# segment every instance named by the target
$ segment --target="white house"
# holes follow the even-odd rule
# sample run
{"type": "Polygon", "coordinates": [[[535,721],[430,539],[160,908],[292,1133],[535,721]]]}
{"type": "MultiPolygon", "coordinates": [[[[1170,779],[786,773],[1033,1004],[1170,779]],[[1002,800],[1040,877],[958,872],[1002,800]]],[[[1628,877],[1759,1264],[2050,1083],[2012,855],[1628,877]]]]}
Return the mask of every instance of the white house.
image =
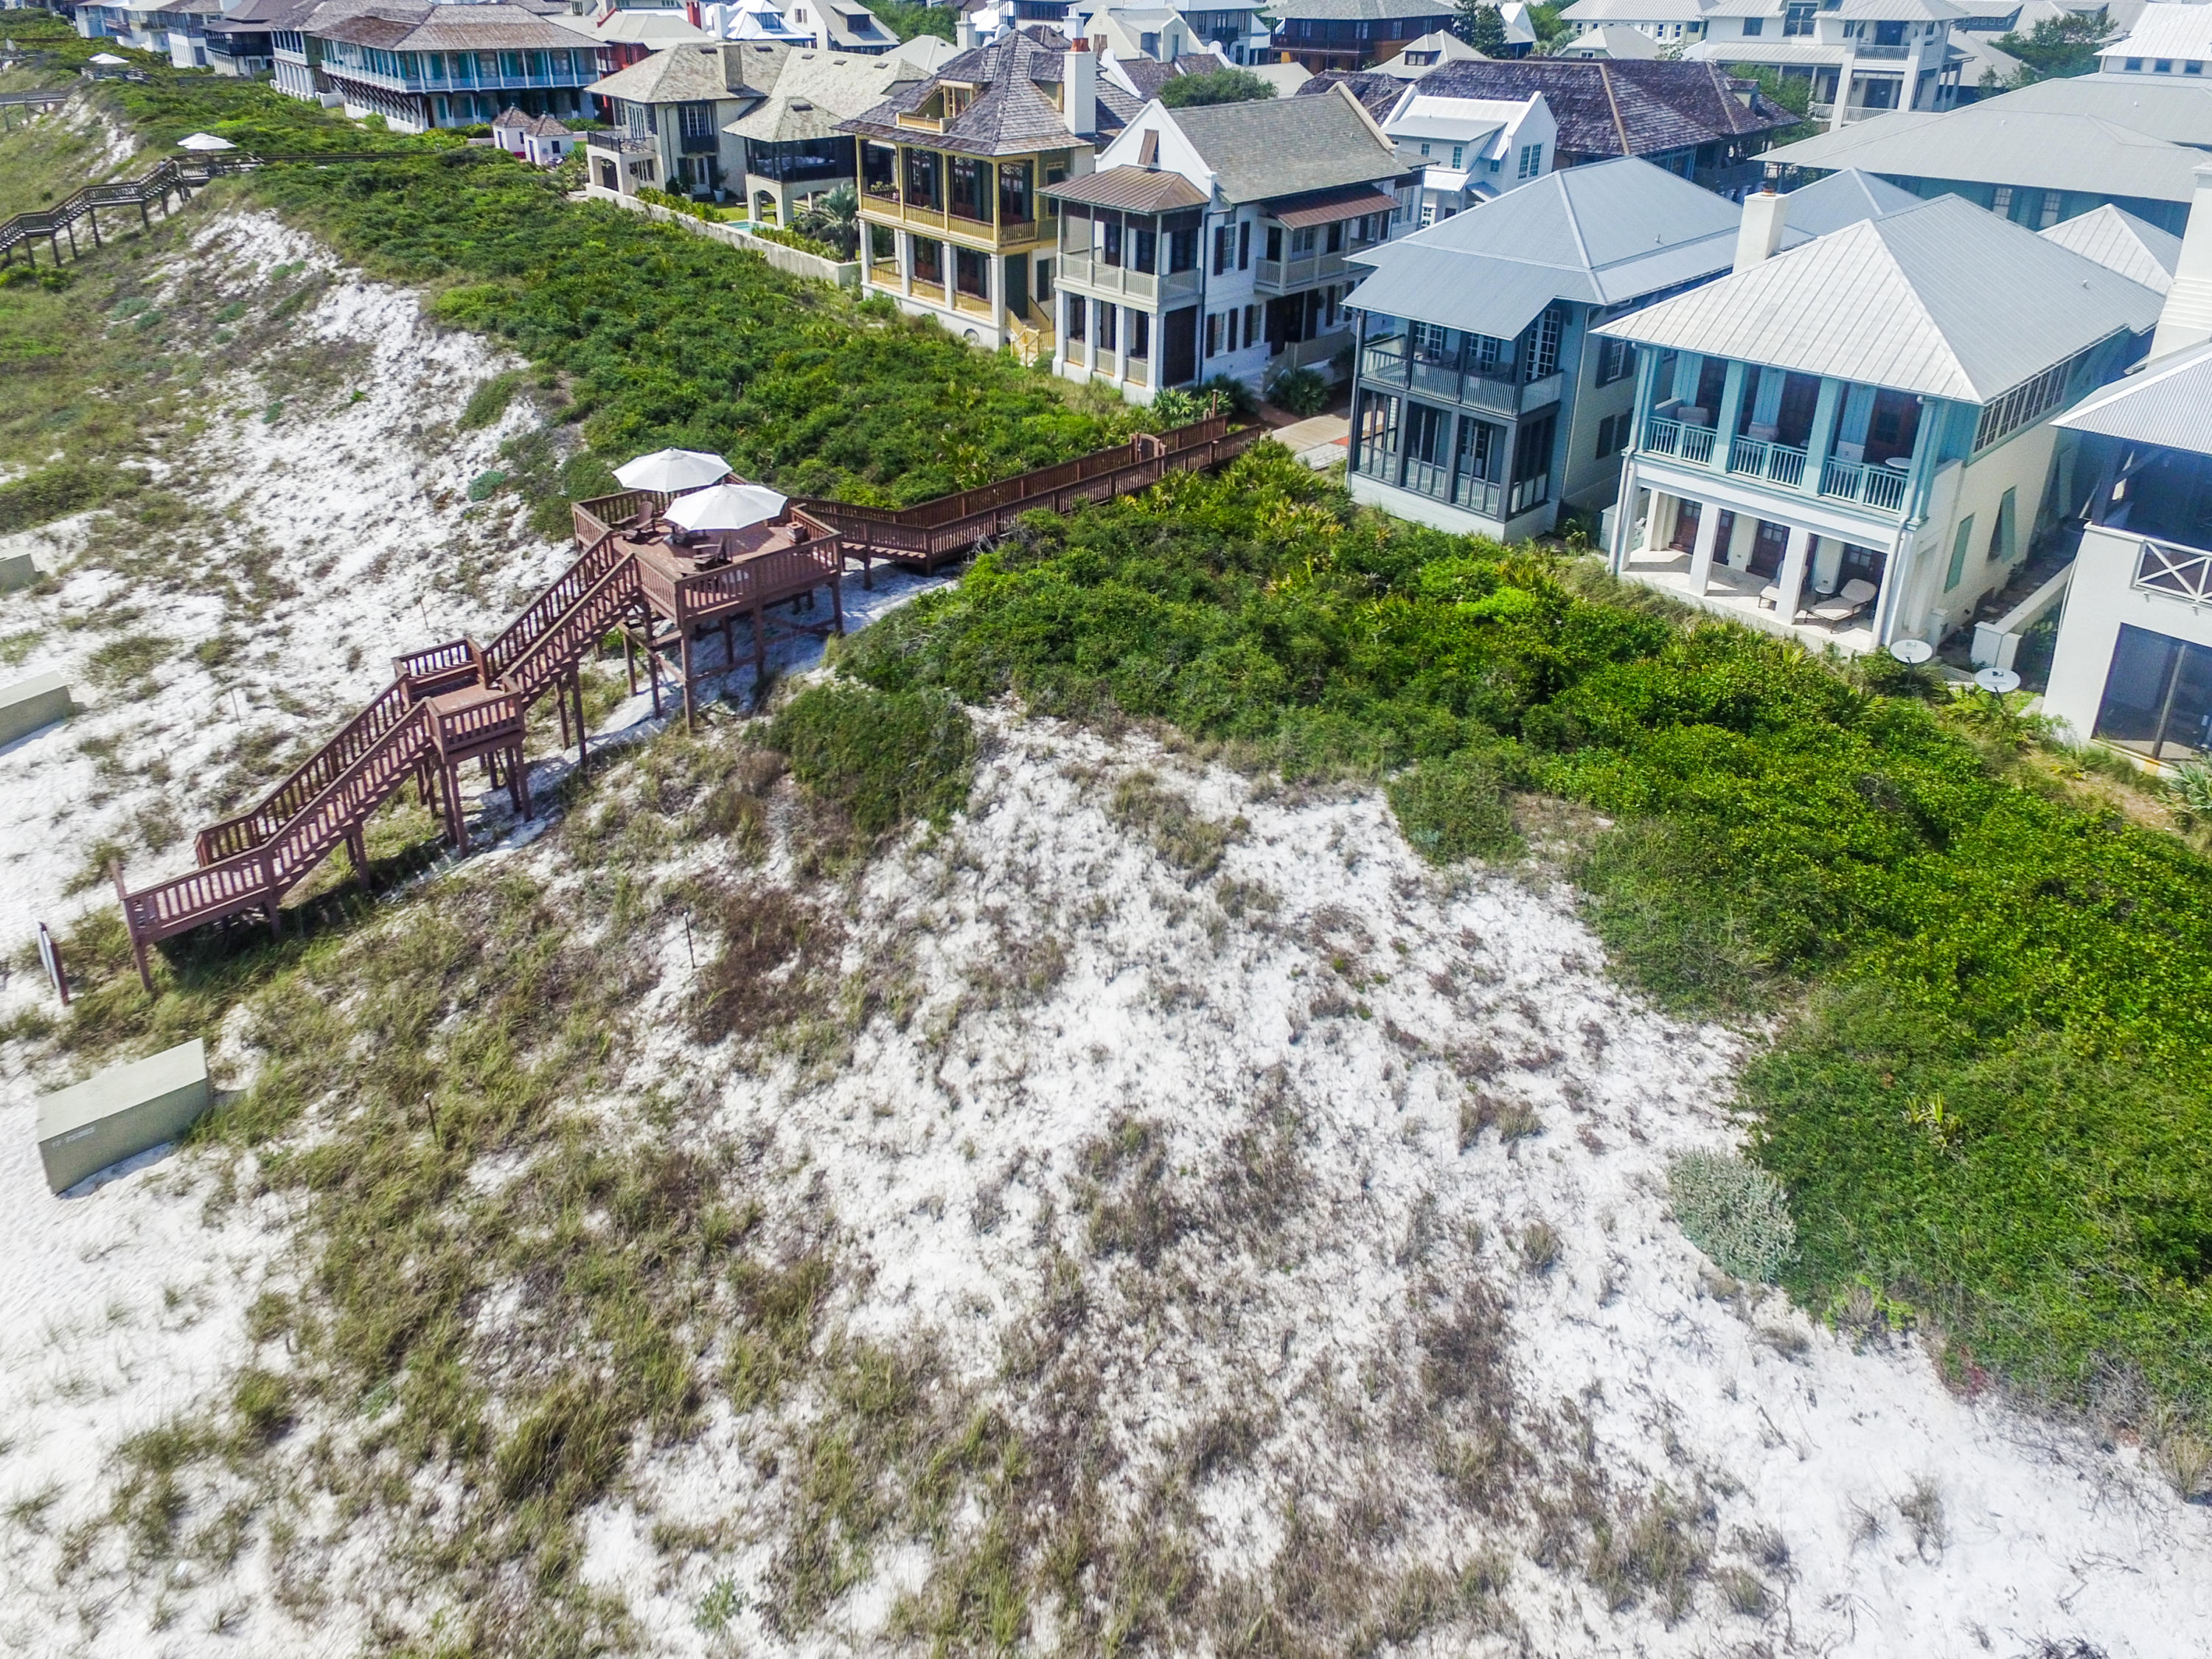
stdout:
{"type": "Polygon", "coordinates": [[[702,27],[716,40],[805,46],[815,45],[814,32],[790,19],[780,0],[728,0],[728,3],[710,4],[701,10],[702,27]]]}
{"type": "MultiPolygon", "coordinates": [[[[1966,54],[1951,44],[1952,25],[1963,10],[1951,0],[1842,0],[1833,7],[1792,0],[1710,0],[1695,44],[1685,45],[1685,58],[1771,67],[1784,76],[1810,81],[1812,118],[1834,128],[1895,110],[1944,111],[1955,104],[1966,54]]],[[[1580,3],[1636,5],[1644,0],[1580,0],[1580,3]]]]}
{"type": "Polygon", "coordinates": [[[1599,328],[1640,349],[1635,423],[1610,550],[1614,570],[1707,607],[1859,651],[1913,637],[1937,642],[1970,621],[1982,599],[2002,589],[2023,561],[2045,495],[2058,410],[2122,373],[2160,313],[2154,290],[1960,198],[1948,196],[1869,219],[1778,252],[1786,197],[1759,196],[1747,202],[1735,270],[1724,279],[1599,328]]]}
{"type": "Polygon", "coordinates": [[[2102,73],[2183,77],[2204,76],[2212,60],[2212,9],[2203,3],[2154,3],[2143,6],[2126,35],[2102,49],[2098,61],[2102,73]]]}
{"type": "Polygon", "coordinates": [[[1418,223],[1425,228],[1551,172],[1557,155],[1557,125],[1540,92],[1516,100],[1430,94],[1415,81],[1400,96],[1381,124],[1407,167],[1421,171],[1418,223]]]}
{"type": "Polygon", "coordinates": [[[2212,162],[2199,172],[2197,197],[2145,368],[2089,396],[2054,422],[2076,442],[2070,477],[2062,478],[2063,508],[2081,501],[2087,521],[2071,570],[2043,709],[2074,737],[2115,745],[2156,769],[2212,757],[2212,162]]]}
{"type": "Polygon", "coordinates": [[[1134,401],[1151,402],[1161,389],[1226,375],[1257,387],[1291,368],[1331,368],[1352,344],[1344,301],[1358,275],[1347,256],[1389,240],[1411,202],[1415,179],[1388,137],[1346,88],[1326,94],[1172,110],[1151,102],[1098,154],[1095,172],[1047,188],[1060,205],[1055,372],[1077,382],[1103,381],[1134,401]]]}

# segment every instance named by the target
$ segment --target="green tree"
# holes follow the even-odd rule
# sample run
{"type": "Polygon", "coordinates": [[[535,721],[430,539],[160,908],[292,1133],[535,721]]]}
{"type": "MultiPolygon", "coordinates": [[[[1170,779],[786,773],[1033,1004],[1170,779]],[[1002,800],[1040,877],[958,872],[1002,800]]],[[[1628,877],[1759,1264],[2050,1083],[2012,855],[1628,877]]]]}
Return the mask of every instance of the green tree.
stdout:
{"type": "Polygon", "coordinates": [[[810,201],[795,217],[794,228],[836,249],[840,259],[852,259],[858,249],[861,228],[857,211],[857,193],[853,185],[842,185],[810,201]]]}
{"type": "Polygon", "coordinates": [[[1165,82],[1158,97],[1165,107],[1188,107],[1271,99],[1276,94],[1271,83],[1247,70],[1232,68],[1206,74],[1177,76],[1165,82]]]}
{"type": "Polygon", "coordinates": [[[1459,39],[1489,58],[1501,58],[1505,54],[1507,41],[1503,16],[1497,6],[1484,0],[1460,0],[1452,28],[1459,39]]]}
{"type": "Polygon", "coordinates": [[[2097,52],[2118,33],[2101,14],[2071,13],[2063,17],[2047,18],[2037,22],[2028,33],[2008,33],[1996,40],[1996,47],[2019,60],[2021,65],[2010,83],[2016,88],[2047,79],[2072,77],[2090,73],[2097,68],[2097,52]]]}
{"type": "Polygon", "coordinates": [[[1530,25],[1537,38],[1536,52],[1540,55],[1551,55],[1572,40],[1577,33],[1575,26],[1564,19],[1565,0],[1551,0],[1547,3],[1530,5],[1528,14],[1530,25]]]}

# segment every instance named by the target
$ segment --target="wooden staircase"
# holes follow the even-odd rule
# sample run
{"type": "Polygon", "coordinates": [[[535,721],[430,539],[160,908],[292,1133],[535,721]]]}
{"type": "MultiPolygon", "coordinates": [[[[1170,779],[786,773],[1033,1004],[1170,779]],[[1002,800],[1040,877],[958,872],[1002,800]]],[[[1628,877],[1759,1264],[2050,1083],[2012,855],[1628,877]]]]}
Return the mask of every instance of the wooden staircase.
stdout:
{"type": "Polygon", "coordinates": [[[450,840],[465,853],[468,838],[458,775],[465,762],[479,759],[507,787],[515,811],[526,818],[531,811],[522,750],[527,710],[550,690],[574,688],[578,670],[602,637],[641,597],[638,562],[610,529],[485,648],[465,638],[398,658],[392,684],[254,807],[201,830],[195,840],[196,871],[134,891],[112,871],[142,979],[152,988],[146,950],[155,942],[244,912],[259,909],[276,931],[283,898],[342,843],[358,869],[366,869],[365,824],[380,806],[410,781],[441,812],[450,840]]]}

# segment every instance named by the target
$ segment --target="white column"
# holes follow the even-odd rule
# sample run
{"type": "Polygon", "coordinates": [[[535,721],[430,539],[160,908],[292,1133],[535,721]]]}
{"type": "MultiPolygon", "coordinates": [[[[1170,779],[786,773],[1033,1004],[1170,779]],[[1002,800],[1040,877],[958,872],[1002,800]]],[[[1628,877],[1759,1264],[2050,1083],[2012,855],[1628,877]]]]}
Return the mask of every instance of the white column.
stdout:
{"type": "Polygon", "coordinates": [[[1117,381],[1126,385],[1127,377],[1128,319],[1127,306],[1116,307],[1116,320],[1114,374],[1117,381]]]}
{"type": "Polygon", "coordinates": [[[1008,339],[1005,285],[1004,257],[994,251],[984,255],[987,279],[987,290],[990,297],[993,325],[1001,343],[1008,339]]]}
{"type": "Polygon", "coordinates": [[[1702,504],[1690,571],[1690,591],[1693,596],[1704,596],[1709,584],[1722,509],[1717,502],[1708,501],[1702,504]]]}
{"type": "MultiPolygon", "coordinates": [[[[1613,547],[1608,550],[1611,570],[1616,577],[1625,573],[1629,554],[1636,550],[1635,508],[1640,489],[1637,467],[1632,459],[1625,465],[1619,494],[1613,547]]],[[[1652,495],[1644,545],[1648,547],[1659,523],[1661,503],[1665,498],[1655,492],[1652,495]]]]}
{"type": "Polygon", "coordinates": [[[1848,46],[1838,70],[1835,97],[1830,124],[1830,131],[1838,130],[1845,122],[1856,64],[1856,52],[1848,46]]]}
{"type": "Polygon", "coordinates": [[[906,297],[911,298],[914,290],[915,276],[914,237],[910,232],[902,229],[895,232],[895,246],[898,257],[902,293],[906,297]]]}
{"type": "Polygon", "coordinates": [[[1777,605],[1778,613],[1786,625],[1796,622],[1807,573],[1812,534],[1807,528],[1791,526],[1787,542],[1785,555],[1778,583],[1781,595],[1777,605]]]}

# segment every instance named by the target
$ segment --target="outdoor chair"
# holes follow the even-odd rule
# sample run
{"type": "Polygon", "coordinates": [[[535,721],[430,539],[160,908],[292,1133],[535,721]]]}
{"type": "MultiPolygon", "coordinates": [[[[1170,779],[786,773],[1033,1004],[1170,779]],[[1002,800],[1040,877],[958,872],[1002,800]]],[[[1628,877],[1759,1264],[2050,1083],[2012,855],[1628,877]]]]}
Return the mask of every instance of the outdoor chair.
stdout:
{"type": "Polygon", "coordinates": [[[1856,617],[1875,599],[1878,592],[1875,585],[1862,579],[1854,579],[1846,582],[1837,594],[1820,600],[1809,608],[1813,618],[1835,628],[1856,617]]]}

